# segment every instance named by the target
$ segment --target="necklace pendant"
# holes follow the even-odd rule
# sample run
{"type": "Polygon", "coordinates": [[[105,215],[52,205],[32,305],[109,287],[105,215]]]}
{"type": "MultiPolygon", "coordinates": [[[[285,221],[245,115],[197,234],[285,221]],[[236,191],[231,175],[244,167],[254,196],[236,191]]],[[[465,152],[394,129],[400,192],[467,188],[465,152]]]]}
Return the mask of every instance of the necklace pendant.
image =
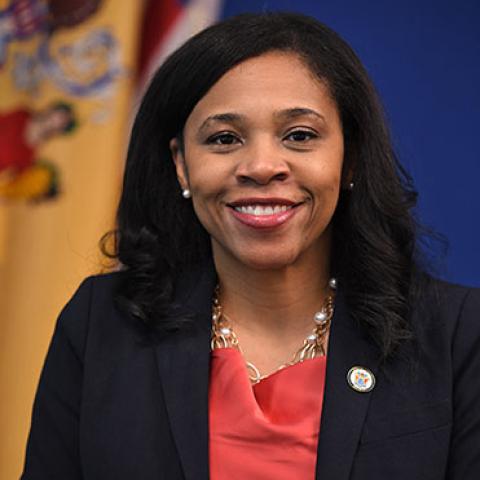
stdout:
{"type": "MultiPolygon", "coordinates": [[[[309,359],[313,359],[320,355],[325,355],[324,341],[329,330],[334,308],[334,295],[333,293],[327,297],[321,310],[315,313],[313,318],[314,326],[313,332],[306,337],[301,348],[296,351],[291,361],[283,364],[278,367],[275,372],[309,359]]],[[[212,324],[211,349],[222,348],[236,348],[243,355],[238,339],[231,325],[229,317],[225,314],[219,300],[219,288],[217,284],[213,301],[212,316],[212,324]]],[[[267,374],[262,376],[258,368],[252,363],[245,360],[247,370],[249,379],[252,385],[254,385],[267,378],[267,374]]],[[[333,291],[337,285],[333,278],[330,283],[330,287],[333,291]]]]}

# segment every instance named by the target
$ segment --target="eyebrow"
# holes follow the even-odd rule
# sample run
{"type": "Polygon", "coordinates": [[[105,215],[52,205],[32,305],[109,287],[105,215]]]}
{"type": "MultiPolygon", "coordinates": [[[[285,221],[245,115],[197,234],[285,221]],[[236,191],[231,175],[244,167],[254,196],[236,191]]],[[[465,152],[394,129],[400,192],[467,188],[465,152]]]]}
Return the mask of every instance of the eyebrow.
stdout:
{"type": "Polygon", "coordinates": [[[241,122],[246,116],[236,113],[228,112],[230,113],[225,113],[215,114],[208,117],[204,120],[199,128],[199,132],[206,128],[212,123],[221,122],[230,123],[241,122]]]}
{"type": "Polygon", "coordinates": [[[275,116],[281,118],[288,118],[286,119],[295,118],[301,116],[314,116],[320,119],[325,122],[325,117],[321,114],[313,109],[301,107],[292,108],[283,110],[276,112],[275,116]]]}
{"type": "MultiPolygon", "coordinates": [[[[245,115],[233,112],[228,112],[211,115],[204,120],[198,130],[201,131],[208,127],[212,123],[222,122],[229,123],[237,123],[246,119],[245,115]]],[[[275,112],[274,116],[281,119],[288,119],[303,116],[315,116],[325,122],[325,117],[318,112],[312,109],[303,107],[294,107],[275,112]]]]}

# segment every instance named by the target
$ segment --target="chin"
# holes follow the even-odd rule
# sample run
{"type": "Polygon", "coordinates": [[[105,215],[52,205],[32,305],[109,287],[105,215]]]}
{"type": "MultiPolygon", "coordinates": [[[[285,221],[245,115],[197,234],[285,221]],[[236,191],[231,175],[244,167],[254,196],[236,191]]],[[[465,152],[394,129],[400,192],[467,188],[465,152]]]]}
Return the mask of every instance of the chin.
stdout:
{"type": "Polygon", "coordinates": [[[293,264],[297,260],[298,256],[292,252],[283,252],[275,253],[271,252],[259,252],[255,254],[251,252],[244,255],[240,255],[238,258],[241,263],[250,268],[257,270],[280,270],[293,264]]]}

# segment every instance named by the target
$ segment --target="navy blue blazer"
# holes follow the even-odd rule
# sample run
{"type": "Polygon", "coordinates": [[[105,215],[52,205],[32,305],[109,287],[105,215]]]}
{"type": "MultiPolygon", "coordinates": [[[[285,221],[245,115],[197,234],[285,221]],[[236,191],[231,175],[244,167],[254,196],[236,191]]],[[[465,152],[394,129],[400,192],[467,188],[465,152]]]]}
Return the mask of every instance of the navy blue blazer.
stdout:
{"type": "MultiPolygon", "coordinates": [[[[155,346],[140,341],[130,321],[113,306],[113,291],[121,272],[87,278],[60,315],[41,376],[35,400],[22,480],[133,480],[207,480],[209,475],[208,460],[208,398],[211,298],[216,279],[213,270],[204,270],[198,278],[193,274],[181,287],[179,301],[196,314],[195,329],[171,333],[155,346]]],[[[363,331],[350,318],[339,289],[329,342],[325,394],[318,448],[316,480],[454,480],[478,480],[480,476],[480,291],[437,282],[434,289],[438,295],[431,294],[414,315],[421,347],[417,369],[407,362],[413,353],[407,346],[386,368],[380,368],[375,347],[363,331]],[[375,371],[377,386],[369,393],[358,393],[347,384],[347,371],[356,364],[375,371]]],[[[255,480],[265,478],[260,471],[255,480]]]]}

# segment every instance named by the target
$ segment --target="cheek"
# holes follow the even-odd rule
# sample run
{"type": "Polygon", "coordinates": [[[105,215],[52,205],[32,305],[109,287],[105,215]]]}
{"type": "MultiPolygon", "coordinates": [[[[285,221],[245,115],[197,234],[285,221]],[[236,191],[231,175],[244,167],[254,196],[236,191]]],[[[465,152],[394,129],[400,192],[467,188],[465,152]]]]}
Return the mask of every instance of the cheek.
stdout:
{"type": "Polygon", "coordinates": [[[328,184],[317,196],[317,200],[314,204],[314,208],[312,213],[313,217],[313,221],[317,224],[318,228],[323,229],[329,224],[333,216],[337,206],[339,195],[339,190],[337,185],[328,184]]]}
{"type": "Polygon", "coordinates": [[[341,183],[341,167],[325,168],[319,169],[315,172],[312,172],[310,183],[313,197],[312,214],[312,221],[318,228],[323,229],[329,224],[337,205],[340,193],[341,183]]]}
{"type": "Polygon", "coordinates": [[[227,187],[228,177],[228,173],[224,167],[216,162],[213,164],[205,159],[197,157],[196,161],[190,164],[188,170],[189,187],[192,193],[192,200],[194,209],[201,223],[208,229],[208,225],[212,225],[212,218],[218,215],[219,209],[221,206],[221,199],[227,187]]]}
{"type": "Polygon", "coordinates": [[[324,201],[332,202],[333,200],[335,203],[339,193],[341,180],[341,162],[332,162],[332,164],[325,163],[314,171],[310,172],[310,176],[307,180],[311,185],[315,195],[324,201]]]}
{"type": "Polygon", "coordinates": [[[221,168],[212,168],[204,164],[202,167],[189,170],[189,181],[190,189],[195,200],[205,202],[209,202],[220,195],[225,190],[225,184],[228,180],[225,174],[223,173],[221,168]]]}

